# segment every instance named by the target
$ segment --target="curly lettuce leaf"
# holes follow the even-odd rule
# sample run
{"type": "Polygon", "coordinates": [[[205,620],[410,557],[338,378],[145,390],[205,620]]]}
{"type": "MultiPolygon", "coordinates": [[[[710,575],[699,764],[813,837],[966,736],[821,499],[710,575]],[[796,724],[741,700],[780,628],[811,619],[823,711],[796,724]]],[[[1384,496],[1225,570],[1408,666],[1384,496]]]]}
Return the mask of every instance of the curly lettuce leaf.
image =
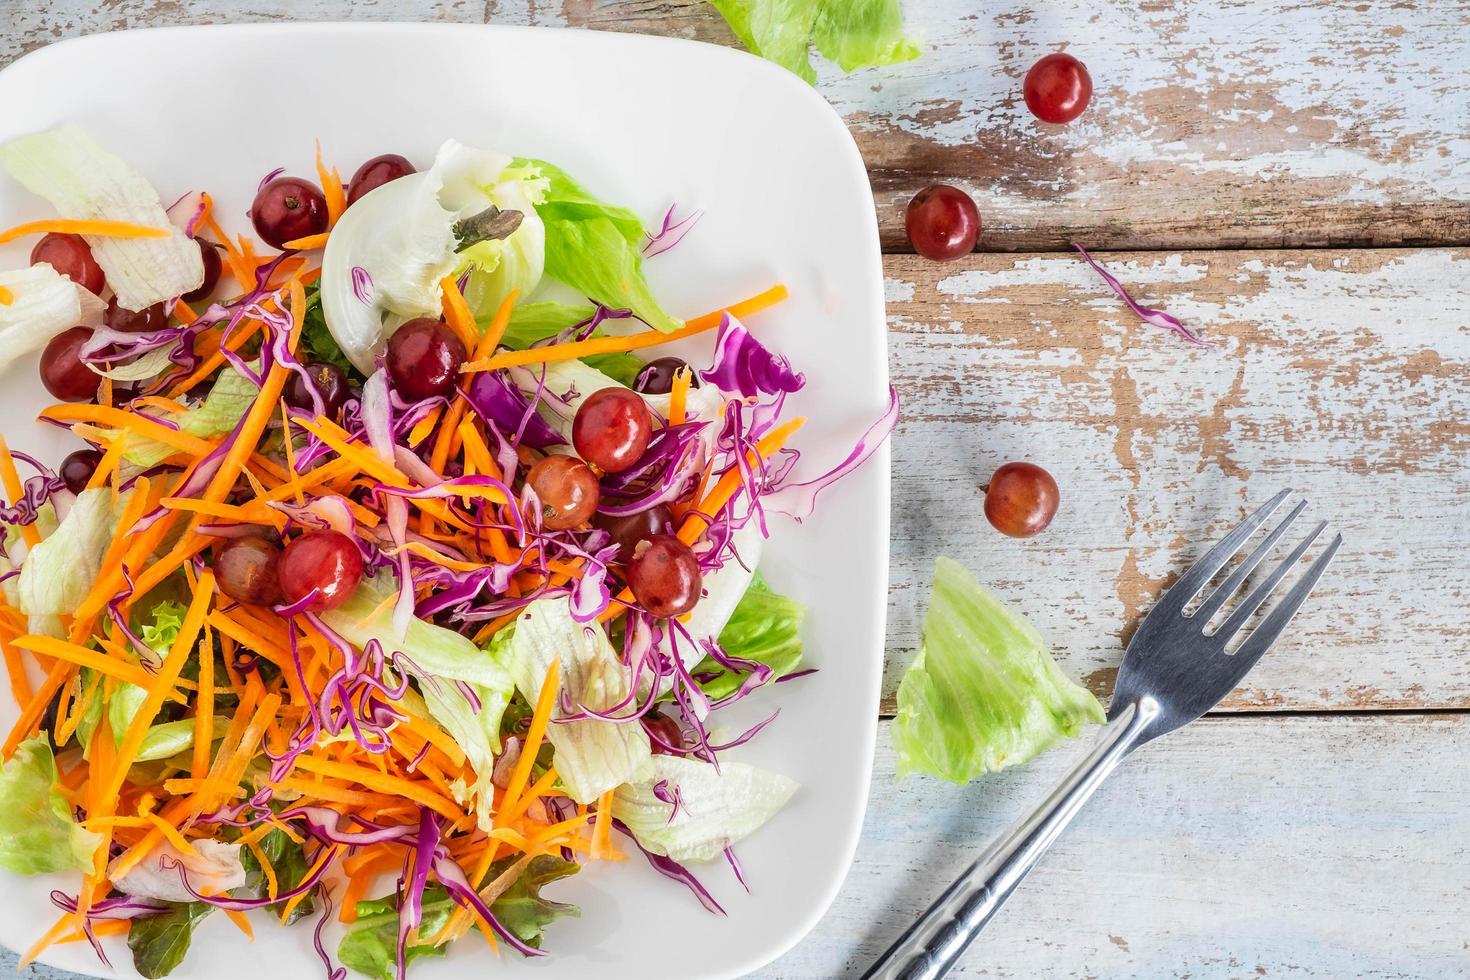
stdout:
{"type": "MultiPolygon", "coordinates": [[[[719,634],[720,647],[731,657],[759,662],[772,668],[776,679],[798,670],[802,655],[802,644],[799,633],[806,609],[801,603],[773,591],[758,572],[719,634]]],[[[746,674],[725,669],[711,658],[705,658],[694,671],[695,675],[704,678],[700,685],[708,696],[717,700],[735,692],[746,674]]]]}
{"type": "Polygon", "coordinates": [[[600,202],[555,165],[536,160],[517,160],[515,166],[533,168],[549,181],[544,199],[534,206],[545,227],[545,273],[610,309],[627,309],[650,326],[665,333],[677,329],[682,323],[665,312],[655,299],[642,270],[642,248],[645,239],[642,221],[629,209],[600,202]]]}
{"type": "Polygon", "coordinates": [[[810,47],[813,41],[823,56],[838,63],[846,73],[860,68],[894,64],[916,58],[922,53],[916,41],[904,34],[898,0],[709,0],[749,51],[788,69],[809,83],[816,82],[810,59],[810,47]]]}
{"type": "Polygon", "coordinates": [[[133,955],[134,967],[141,976],[154,980],[168,975],[181,963],[189,948],[195,927],[213,911],[213,905],[196,901],[185,903],[169,903],[169,910],[161,914],[134,920],[128,933],[128,945],[133,955]]]}
{"type": "Polygon", "coordinates": [[[85,829],[74,821],[71,807],[58,789],[59,777],[50,745],[45,736],[41,735],[22,742],[0,772],[0,866],[15,872],[30,875],[67,871],[92,872],[95,852],[103,840],[100,836],[85,829]]]}
{"type": "MultiPolygon", "coordinates": [[[[541,896],[540,891],[547,884],[573,875],[581,869],[578,864],[553,855],[540,855],[533,858],[519,878],[492,903],[492,911],[501,924],[530,946],[539,948],[546,927],[561,917],[580,917],[580,910],[576,905],[551,901],[541,896]]],[[[507,858],[493,864],[488,879],[492,881],[509,868],[515,859],[507,858]]]]}
{"type": "Polygon", "coordinates": [[[644,849],[680,862],[710,860],[766,823],[791,799],[799,785],[788,777],[741,763],[722,760],[718,769],[706,762],[678,756],[654,755],[650,779],[618,788],[614,796],[613,815],[624,822],[644,849]]]}
{"type": "Polygon", "coordinates": [[[1023,764],[1068,737],[1075,737],[1086,723],[1102,723],[1105,715],[1095,696],[1066,677],[1053,660],[1042,638],[1027,622],[990,593],[964,567],[945,557],[937,561],[932,596],[924,621],[922,648],[900,683],[894,733],[899,776],[919,771],[960,783],[1008,766],[1023,764]]]}
{"type": "Polygon", "coordinates": [[[590,803],[603,793],[627,782],[641,780],[651,772],[650,741],[641,726],[591,718],[564,721],[566,704],[607,712],[627,700],[631,682],[628,671],[603,630],[578,623],[572,618],[566,597],[542,598],[530,604],[516,619],[513,632],[496,647],[503,650],[506,663],[521,695],[534,704],[553,661],[558,661],[562,696],[546,734],[555,751],[555,766],[569,797],[578,802],[590,803]]]}

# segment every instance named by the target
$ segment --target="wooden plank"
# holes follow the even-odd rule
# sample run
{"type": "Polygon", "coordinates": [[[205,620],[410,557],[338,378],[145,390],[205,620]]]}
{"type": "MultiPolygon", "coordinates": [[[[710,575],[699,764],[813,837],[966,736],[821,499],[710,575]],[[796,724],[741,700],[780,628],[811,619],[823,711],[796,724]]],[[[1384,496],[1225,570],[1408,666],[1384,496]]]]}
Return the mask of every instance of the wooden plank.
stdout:
{"type": "MultiPolygon", "coordinates": [[[[985,219],[984,249],[1044,250],[1078,240],[1097,248],[1177,248],[1470,243],[1470,81],[1463,40],[1470,28],[1470,7],[1448,0],[1416,4],[1342,4],[1329,0],[1264,5],[1248,0],[1130,0],[1084,7],[1037,0],[998,0],[981,10],[968,0],[905,4],[910,29],[925,38],[925,55],[910,64],[844,76],[829,64],[819,67],[819,89],[846,118],[870,167],[886,248],[905,251],[902,208],[916,190],[936,180],[957,183],[974,193],[985,219]],[[1066,45],[1089,65],[1095,84],[1094,103],[1082,120],[1066,128],[1037,125],[1020,101],[1020,78],[1039,55],[1066,45]]],[[[703,0],[535,3],[530,0],[359,2],[355,0],[259,0],[249,3],[53,0],[9,11],[12,26],[0,41],[0,61],[65,36],[126,27],[215,22],[308,19],[484,21],[634,31],[734,43],[724,23],[703,0]]]]}
{"type": "Polygon", "coordinates": [[[1133,624],[1172,577],[1253,506],[1287,485],[1302,489],[1311,501],[1308,517],[1328,520],[1347,537],[1346,548],[1279,648],[1259,665],[1227,710],[1470,707],[1470,603],[1464,586],[1470,518],[1470,249],[1112,254],[1099,256],[1145,305],[1168,308],[1217,345],[1200,349],[1136,320],[1076,256],[989,254],[946,266],[900,255],[887,258],[891,372],[904,401],[893,463],[893,556],[884,711],[916,645],[935,554],[945,553],[967,564],[1042,630],[1066,670],[1106,692],[1133,624]],[[1003,538],[984,521],[980,488],[998,464],[1032,458],[1057,476],[1064,504],[1051,529],[1029,541],[1003,538]]]}
{"type": "MultiPolygon", "coordinates": [[[[1328,977],[1400,978],[1464,976],[1470,895],[1464,884],[1470,857],[1464,801],[1470,789],[1470,770],[1456,762],[1470,749],[1470,719],[1462,717],[1340,717],[1208,719],[1139,750],[1090,803],[950,976],[1003,978],[1328,977]]],[[[858,857],[835,904],[811,936],[760,976],[796,980],[858,975],[996,834],[1027,812],[1085,750],[1079,742],[1058,748],[1024,769],[991,776],[964,788],[917,776],[895,784],[893,755],[883,734],[858,857]]],[[[754,879],[755,894],[780,883],[754,879]]]]}
{"type": "MultiPolygon", "coordinates": [[[[1457,762],[1470,753],[1470,717],[1443,715],[1208,719],[1140,750],[1094,798],[951,976],[1093,978],[1312,976],[1390,978],[1464,975],[1470,894],[1464,885],[1470,852],[1465,800],[1470,793],[1470,770],[1457,762]]],[[[1081,741],[1066,744],[1028,765],[959,788],[922,776],[894,782],[894,759],[884,722],[866,822],[853,867],[831,911],[802,944],[753,978],[761,980],[813,980],[858,975],[977,853],[978,848],[1033,806],[1085,749],[1081,741]]],[[[29,974],[42,980],[78,980],[72,975],[39,965],[29,974]]],[[[14,966],[15,953],[0,949],[0,969],[14,966]]],[[[756,896],[780,882],[751,880],[756,896]]],[[[723,879],[723,864],[710,870],[712,882],[723,879]]]]}

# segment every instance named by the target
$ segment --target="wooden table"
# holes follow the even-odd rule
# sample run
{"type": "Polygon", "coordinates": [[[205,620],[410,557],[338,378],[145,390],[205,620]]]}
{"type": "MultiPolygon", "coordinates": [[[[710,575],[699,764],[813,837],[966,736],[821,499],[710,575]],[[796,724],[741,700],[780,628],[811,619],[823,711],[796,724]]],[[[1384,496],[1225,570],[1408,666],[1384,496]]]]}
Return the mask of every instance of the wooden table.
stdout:
{"type": "MultiPolygon", "coordinates": [[[[1200,544],[1281,486],[1299,487],[1348,540],[1340,559],[1285,641],[1213,717],[1140,753],[1094,801],[957,972],[961,977],[1442,976],[1470,972],[1470,581],[1470,9],[1463,4],[1124,0],[1088,5],[1036,0],[907,0],[908,24],[926,38],[920,61],[850,76],[819,68],[819,89],[846,118],[870,167],[886,251],[892,371],[905,405],[895,442],[892,582],[883,716],[914,649],[934,555],[945,552],[974,568],[1048,636],[1063,667],[1106,695],[1132,624],[1200,544]],[[977,487],[1000,461],[1023,457],[1045,463],[1063,486],[1064,509],[1048,533],[1028,543],[1004,539],[984,526],[977,487]],[[972,191],[987,224],[979,254],[944,266],[906,254],[901,208],[918,188],[942,180],[972,191]],[[1039,127],[1020,104],[1020,77],[1040,54],[1067,45],[1089,65],[1097,90],[1088,114],[1068,128],[1039,127]],[[1172,310],[1217,345],[1200,350],[1134,320],[1067,248],[1085,243],[1149,304],[1172,310]]],[[[856,973],[925,905],[981,842],[1018,816],[1081,750],[1069,744],[1027,767],[960,788],[917,777],[897,784],[885,721],[869,811],[856,863],[831,913],[806,941],[762,975],[807,979],[856,973]]],[[[698,0],[652,2],[352,0],[55,0],[8,11],[4,59],[66,36],[130,26],[300,18],[490,21],[660,33],[732,44],[723,22],[698,0]]]]}

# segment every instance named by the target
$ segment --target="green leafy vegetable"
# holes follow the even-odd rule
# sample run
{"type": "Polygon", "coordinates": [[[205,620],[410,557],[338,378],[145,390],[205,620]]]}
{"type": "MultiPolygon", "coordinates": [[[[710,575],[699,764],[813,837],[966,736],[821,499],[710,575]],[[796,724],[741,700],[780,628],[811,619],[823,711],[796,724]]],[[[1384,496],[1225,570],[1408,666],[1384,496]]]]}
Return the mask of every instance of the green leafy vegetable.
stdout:
{"type": "MultiPolygon", "coordinates": [[[[548,901],[540,895],[540,889],[549,883],[579,872],[579,865],[550,855],[534,857],[523,874],[491,903],[491,911],[502,924],[529,945],[539,948],[545,926],[562,917],[581,915],[576,905],[548,901]]],[[[398,898],[394,897],[358,902],[356,920],[347,930],[337,950],[339,960],[348,967],[374,980],[395,980],[398,898]]],[[[442,886],[433,883],[425,889],[418,935],[422,940],[435,935],[446,925],[456,906],[442,886]]],[[[448,943],[407,946],[406,963],[428,956],[445,956],[448,943]]],[[[493,881],[513,864],[515,859],[503,859],[492,865],[487,881],[493,881]]]]}
{"type": "Polygon", "coordinates": [[[643,226],[637,215],[625,208],[609,205],[595,199],[562,170],[543,161],[517,160],[517,166],[535,167],[550,182],[544,199],[534,207],[546,228],[545,274],[578,290],[584,295],[612,309],[627,309],[656,329],[668,333],[682,324],[664,311],[653,296],[642,270],[643,226]]]}
{"type": "Polygon", "coordinates": [[[166,656],[175,641],[182,626],[186,611],[184,604],[172,600],[159,603],[153,607],[151,621],[142,625],[139,631],[141,639],[162,658],[166,656]]]}
{"type": "Polygon", "coordinates": [[[78,495],[71,509],[53,532],[32,549],[22,564],[17,587],[21,611],[29,615],[63,615],[73,613],[86,597],[97,578],[103,556],[114,535],[118,516],[126,498],[114,502],[112,489],[95,487],[78,495]]]}
{"type": "Polygon", "coordinates": [[[57,787],[58,773],[50,745],[45,736],[41,735],[22,742],[0,772],[0,867],[28,875],[67,871],[90,872],[93,868],[93,857],[103,838],[74,822],[71,808],[57,787]]]}
{"type": "MultiPolygon", "coordinates": [[[[521,876],[492,903],[491,909],[498,921],[528,945],[539,948],[545,927],[559,918],[580,916],[580,909],[575,905],[547,900],[540,895],[540,889],[551,882],[571,876],[581,870],[579,865],[552,855],[541,855],[532,859],[521,876]]],[[[493,865],[487,880],[492,881],[511,866],[514,859],[507,858],[493,865]]]]}
{"type": "Polygon", "coordinates": [[[213,907],[203,902],[169,903],[169,911],[133,921],[128,934],[128,945],[132,952],[135,968],[140,975],[151,980],[166,976],[181,963],[189,948],[195,926],[213,911],[213,907]]]}
{"type": "Polygon", "coordinates": [[[899,776],[918,770],[961,784],[982,774],[1026,762],[1068,737],[1076,736],[1086,722],[1103,723],[1105,715],[1095,697],[1061,673],[1036,630],[989,592],[960,564],[942,557],[937,562],[932,596],[923,626],[923,646],[900,684],[894,734],[899,776]]]}
{"type": "MultiPolygon", "coordinates": [[[[777,679],[798,669],[803,652],[799,632],[806,611],[800,603],[772,591],[761,576],[757,574],[719,634],[720,647],[731,657],[760,662],[771,667],[777,679]]],[[[711,679],[702,681],[701,686],[712,699],[722,698],[736,691],[745,675],[724,668],[711,658],[707,658],[696,667],[695,675],[716,675],[711,679]]]]}
{"type": "Polygon", "coordinates": [[[810,45],[814,40],[819,51],[849,72],[859,68],[893,64],[917,58],[922,51],[915,41],[904,34],[898,0],[710,0],[748,50],[788,69],[809,83],[815,83],[815,74],[810,61],[810,45]]]}
{"type": "MultiPolygon", "coordinates": [[[[279,829],[274,829],[259,840],[258,845],[270,862],[275,875],[279,892],[286,892],[300,885],[310,871],[310,863],[306,858],[304,848],[279,829]]],[[[247,847],[240,850],[240,859],[247,876],[246,887],[251,895],[262,896],[268,895],[266,878],[259,862],[251,848],[247,847]]],[[[314,913],[314,895],[309,893],[294,907],[285,924],[291,924],[314,913]]],[[[278,902],[268,907],[277,919],[284,910],[286,902],[278,902]]]]}
{"type": "Polygon", "coordinates": [[[652,764],[653,774],[647,781],[620,786],[614,797],[614,815],[625,823],[643,848],[679,861],[705,861],[721,855],[722,851],[761,827],[788,802],[799,786],[791,778],[738,762],[722,761],[718,770],[711,763],[670,755],[655,755],[652,764]],[[659,798],[660,794],[673,797],[677,802],[659,798]]]}
{"type": "Polygon", "coordinates": [[[202,438],[208,438],[226,434],[233,430],[256,400],[260,387],[228,364],[219,374],[213,386],[200,406],[184,414],[179,422],[181,429],[202,438]]]}
{"type": "MultiPolygon", "coordinates": [[[[567,328],[591,319],[596,311],[590,306],[547,301],[515,306],[502,343],[512,349],[525,349],[537,342],[556,335],[567,328]]],[[[631,386],[645,362],[627,351],[607,354],[592,355],[580,360],[626,386],[631,386]]],[[[599,328],[592,333],[592,337],[606,336],[605,332],[599,328]]]]}
{"type": "Polygon", "coordinates": [[[320,286],[315,286],[306,293],[306,305],[299,342],[299,356],[304,361],[308,360],[331,363],[347,373],[350,378],[360,381],[362,377],[334,339],[327,325],[321,299],[320,286]]]}

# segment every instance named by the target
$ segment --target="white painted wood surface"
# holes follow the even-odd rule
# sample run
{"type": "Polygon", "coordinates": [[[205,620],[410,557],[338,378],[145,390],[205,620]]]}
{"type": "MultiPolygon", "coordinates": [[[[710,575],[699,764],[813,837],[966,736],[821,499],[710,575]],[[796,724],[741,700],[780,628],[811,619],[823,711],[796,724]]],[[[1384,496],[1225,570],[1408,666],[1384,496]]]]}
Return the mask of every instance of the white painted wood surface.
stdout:
{"type": "MultiPolygon", "coordinates": [[[[1470,8],[1461,2],[1260,4],[1249,0],[1128,0],[1084,7],[1049,0],[907,0],[906,19],[927,45],[920,61],[848,77],[821,65],[819,87],[849,122],[870,166],[887,250],[902,251],[902,206],[918,187],[942,179],[971,189],[986,219],[982,249],[1060,249],[1068,242],[1155,252],[1101,256],[1145,301],[1181,315],[1218,345],[1198,351],[1133,320],[1071,255],[981,255],[944,268],[901,255],[888,257],[892,373],[906,401],[897,441],[888,695],[912,653],[934,554],[965,560],[1044,631],[1067,670],[1105,691],[1134,618],[1201,543],[1279,485],[1300,485],[1348,537],[1348,547],[1293,631],[1226,709],[1396,712],[1370,715],[1215,717],[1143,750],[1094,802],[972,952],[958,975],[1007,977],[1444,977],[1470,974],[1466,751],[1470,738],[1470,611],[1464,581],[1470,562],[1470,299],[1470,167],[1470,8]],[[977,488],[997,462],[1029,455],[1058,473],[1066,504],[1054,528],[1034,542],[1011,542],[984,526],[977,488]],[[1081,123],[1062,129],[1034,125],[1019,101],[1019,78],[1039,54],[1065,45],[1091,66],[1097,101],[1081,123]],[[1173,248],[1437,245],[1424,249],[1178,252],[1173,248]]],[[[842,896],[809,940],[760,975],[785,980],[856,975],[992,836],[1030,806],[1083,748],[1080,743],[964,789],[917,778],[896,786],[884,722],[864,841],[842,896]]],[[[61,37],[125,27],[290,19],[422,19],[634,30],[731,43],[730,33],[701,0],[650,3],[573,0],[47,0],[0,4],[0,63],[61,37]]]]}
{"type": "MultiPolygon", "coordinates": [[[[1045,0],[912,0],[904,5],[907,27],[924,40],[924,56],[908,64],[844,76],[830,64],[819,65],[819,88],[848,121],[871,169],[886,247],[903,251],[902,208],[918,188],[947,179],[973,191],[986,221],[985,248],[1054,249],[1076,239],[1096,248],[1179,248],[1337,244],[1470,243],[1470,74],[1465,67],[1470,8],[1456,1],[1348,4],[1330,0],[1275,5],[1252,0],[1126,0],[1082,6],[1045,0]],[[1095,101],[1081,121],[1067,127],[1038,126],[1020,100],[1020,79],[1039,55],[1063,47],[1082,58],[1094,76],[1095,101]]],[[[62,37],[125,27],[270,20],[431,20],[590,27],[734,42],[731,32],[703,0],[662,0],[658,3],[562,0],[45,0],[3,5],[10,22],[0,60],[62,37]]]]}

